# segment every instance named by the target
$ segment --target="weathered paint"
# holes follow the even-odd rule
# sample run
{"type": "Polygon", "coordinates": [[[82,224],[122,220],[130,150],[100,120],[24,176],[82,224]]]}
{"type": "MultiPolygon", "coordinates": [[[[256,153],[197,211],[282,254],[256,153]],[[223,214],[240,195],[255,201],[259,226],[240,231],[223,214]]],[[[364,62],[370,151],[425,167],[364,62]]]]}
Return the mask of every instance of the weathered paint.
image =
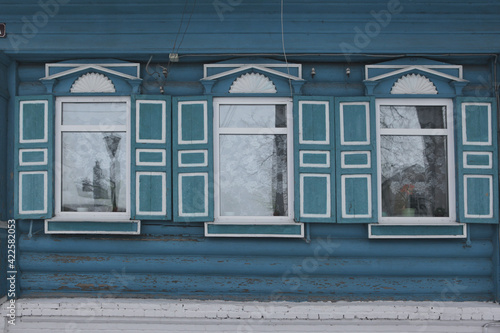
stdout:
{"type": "MultiPolygon", "coordinates": [[[[30,239],[24,234],[18,242],[22,253],[19,263],[22,272],[21,289],[24,296],[70,295],[74,294],[89,295],[208,298],[269,300],[275,298],[292,300],[391,299],[464,300],[494,300],[494,275],[493,248],[494,240],[491,236],[496,227],[485,225],[471,225],[471,246],[466,246],[465,240],[369,240],[366,236],[366,225],[313,225],[310,244],[301,239],[211,239],[198,236],[185,236],[203,227],[192,225],[178,229],[176,234],[165,235],[155,228],[149,230],[146,224],[142,236],[117,238],[109,236],[50,236],[36,234],[30,239]]],[[[164,233],[169,227],[161,227],[164,233]]]]}
{"type": "MultiPolygon", "coordinates": [[[[320,224],[320,218],[309,220],[307,239],[205,238],[203,222],[214,216],[209,205],[208,218],[177,219],[183,223],[165,222],[150,216],[142,220],[141,236],[44,235],[42,220],[35,220],[33,232],[28,235],[29,221],[20,221],[19,240],[20,287],[23,296],[87,295],[241,299],[336,300],[390,299],[413,300],[499,300],[498,225],[470,224],[470,244],[462,239],[369,240],[366,224],[320,224]]],[[[13,148],[14,128],[5,125],[15,117],[14,96],[46,95],[46,87],[39,79],[44,76],[44,63],[85,58],[88,63],[97,58],[117,58],[141,63],[142,94],[159,95],[162,87],[168,96],[202,96],[205,88],[199,79],[203,77],[203,64],[226,60],[239,61],[238,55],[267,53],[271,60],[283,60],[279,4],[249,0],[237,5],[227,2],[227,7],[218,7],[211,2],[197,4],[180,51],[181,62],[171,64],[165,85],[147,72],[162,70],[157,64],[167,65],[179,25],[184,1],[159,2],[107,1],[89,5],[81,0],[46,8],[33,0],[26,2],[3,1],[2,7],[10,38],[0,39],[0,47],[15,61],[4,75],[8,60],[0,68],[0,126],[8,131],[0,131],[0,157],[6,156],[6,163],[0,163],[0,195],[3,220],[12,217],[14,191],[13,148]],[[41,10],[47,13],[48,22],[30,32],[28,22],[41,10]],[[147,70],[146,63],[151,54],[154,59],[147,70]]],[[[452,5],[447,1],[406,2],[362,0],[353,2],[319,1],[311,3],[285,1],[284,34],[289,62],[302,64],[304,82],[300,92],[306,100],[330,100],[330,120],[333,129],[337,98],[354,97],[350,102],[360,102],[365,93],[364,65],[413,54],[464,66],[464,79],[471,81],[461,92],[468,97],[493,97],[492,64],[496,56],[482,53],[498,53],[500,4],[492,0],[476,2],[460,0],[452,5]],[[371,36],[362,31],[378,24],[380,31],[371,36]]],[[[202,198],[211,202],[212,166],[179,167],[177,119],[174,111],[173,120],[173,154],[167,153],[167,165],[173,165],[173,186],[178,186],[178,173],[205,173],[209,180],[208,198],[203,188],[202,198]]],[[[350,150],[371,152],[371,168],[346,169],[345,174],[372,174],[376,161],[373,142],[350,150]]],[[[330,150],[330,169],[316,172],[331,173],[332,189],[339,174],[341,159],[327,146],[313,150],[330,150]]],[[[208,164],[213,160],[211,135],[206,144],[186,144],[186,150],[206,150],[208,164]]],[[[214,87],[213,95],[226,96],[235,74],[214,87]]],[[[209,109],[207,127],[211,129],[211,96],[197,98],[175,98],[176,101],[207,100],[209,109]]],[[[287,80],[276,80],[279,96],[290,94],[287,80]]],[[[447,83],[438,80],[437,87],[447,98],[455,93],[447,83]]],[[[173,189],[172,209],[178,208],[179,192],[173,189]]],[[[200,131],[185,136],[187,140],[199,140],[200,131]]],[[[387,89],[396,78],[381,83],[380,89],[387,89]]],[[[339,207],[329,222],[337,221],[341,211],[339,207]]],[[[71,84],[73,77],[62,83],[66,87],[71,84]]],[[[332,199],[333,212],[339,199],[332,199]]],[[[119,86],[122,95],[128,85],[119,86]]],[[[363,130],[347,134],[358,136],[363,130]]]]}
{"type": "MultiPolygon", "coordinates": [[[[94,295],[243,299],[268,299],[272,297],[292,300],[389,299],[440,300],[444,292],[447,300],[494,300],[496,296],[495,235],[496,227],[483,225],[471,226],[471,247],[467,246],[465,240],[440,239],[400,240],[368,240],[366,225],[322,225],[314,223],[310,225],[310,244],[301,239],[281,239],[203,238],[203,223],[191,222],[185,225],[143,220],[141,236],[51,236],[35,233],[30,240],[24,233],[20,241],[21,290],[23,296],[94,295]]],[[[36,81],[37,66],[21,64],[19,73],[24,79],[19,86],[21,95],[30,94],[36,81]]],[[[199,85],[195,74],[203,63],[193,63],[184,67],[185,78],[184,87],[199,85]]],[[[334,94],[354,95],[358,92],[355,84],[334,88],[334,94]]],[[[373,146],[363,145],[353,151],[370,151],[372,164],[376,159],[373,146]]],[[[316,84],[308,81],[303,88],[313,93],[324,91],[316,84]]],[[[202,144],[187,145],[191,150],[211,150],[211,146],[202,144]]],[[[173,161],[174,170],[179,165],[178,156],[179,146],[174,144],[173,161]]],[[[483,75],[489,74],[487,66],[477,64],[475,70],[483,75]]],[[[345,174],[366,174],[368,169],[347,170],[345,174]]],[[[187,172],[205,172],[206,167],[186,168],[187,172]]],[[[331,167],[339,159],[331,151],[331,167]]],[[[324,78],[327,90],[336,86],[324,78]]],[[[304,98],[308,100],[326,99],[335,102],[327,97],[304,98]]],[[[173,141],[178,140],[178,133],[174,126],[173,141]]],[[[322,63],[310,63],[312,67],[321,68],[322,63]]],[[[174,112],[173,125],[179,124],[174,112]]],[[[346,103],[360,100],[345,98],[346,103]]],[[[362,64],[352,65],[360,71],[362,64]]],[[[174,206],[178,196],[173,197],[174,206]]]]}
{"type": "MultiPolygon", "coordinates": [[[[166,3],[155,0],[143,2],[108,0],[90,5],[85,1],[60,1],[59,5],[42,7],[35,0],[25,1],[21,7],[15,0],[4,0],[2,6],[9,38],[0,40],[0,49],[6,50],[8,54],[23,53],[24,58],[39,54],[47,58],[54,54],[63,53],[69,56],[93,56],[111,52],[122,57],[142,50],[165,57],[180,40],[176,38],[181,22],[184,30],[187,25],[187,17],[193,13],[180,49],[188,54],[238,54],[267,53],[282,54],[280,14],[280,3],[249,0],[242,2],[219,1],[197,2],[193,12],[190,2],[183,16],[184,1],[170,1],[166,3]],[[47,21],[42,24],[35,21],[38,11],[45,15],[47,21]]],[[[454,1],[452,6],[449,1],[417,1],[394,0],[386,2],[359,0],[353,2],[335,1],[317,1],[306,3],[296,0],[284,2],[283,23],[288,52],[313,54],[376,53],[383,54],[464,53],[498,53],[497,36],[500,29],[499,22],[500,4],[493,0],[472,1],[464,0],[454,1]]],[[[45,5],[51,1],[41,1],[45,5]]]]}

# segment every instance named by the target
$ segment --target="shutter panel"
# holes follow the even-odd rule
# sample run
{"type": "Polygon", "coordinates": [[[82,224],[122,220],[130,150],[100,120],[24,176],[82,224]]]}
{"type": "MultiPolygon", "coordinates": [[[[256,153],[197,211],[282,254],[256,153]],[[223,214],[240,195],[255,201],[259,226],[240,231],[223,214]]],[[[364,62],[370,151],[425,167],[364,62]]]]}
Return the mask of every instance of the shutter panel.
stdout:
{"type": "Polygon", "coordinates": [[[213,114],[212,97],[184,97],[174,98],[173,129],[173,170],[174,192],[174,221],[185,222],[204,222],[213,221],[214,214],[213,182],[213,114]]]}
{"type": "Polygon", "coordinates": [[[457,201],[458,221],[466,223],[498,223],[498,162],[497,139],[497,121],[496,117],[497,107],[494,98],[470,98],[462,97],[456,99],[456,130],[456,148],[457,190],[457,201]]]}
{"type": "Polygon", "coordinates": [[[131,163],[132,167],[131,174],[131,217],[137,219],[164,220],[171,220],[172,216],[171,200],[172,196],[171,173],[171,98],[167,96],[143,96],[139,95],[132,98],[131,133],[132,142],[131,163]]]}
{"type": "Polygon", "coordinates": [[[53,137],[54,139],[53,126],[54,105],[52,96],[31,96],[29,97],[16,97],[15,127],[15,174],[14,178],[15,200],[15,217],[19,219],[47,219],[53,216],[53,137]]]}
{"type": "Polygon", "coordinates": [[[337,201],[338,223],[366,223],[377,222],[377,200],[376,145],[375,108],[374,99],[367,97],[357,97],[353,98],[335,98],[336,143],[337,191],[341,199],[337,201]]]}
{"type": "Polygon", "coordinates": [[[302,222],[335,222],[335,180],[334,145],[332,131],[334,127],[333,104],[333,98],[325,97],[296,96],[294,100],[294,144],[295,206],[295,220],[302,222]]]}

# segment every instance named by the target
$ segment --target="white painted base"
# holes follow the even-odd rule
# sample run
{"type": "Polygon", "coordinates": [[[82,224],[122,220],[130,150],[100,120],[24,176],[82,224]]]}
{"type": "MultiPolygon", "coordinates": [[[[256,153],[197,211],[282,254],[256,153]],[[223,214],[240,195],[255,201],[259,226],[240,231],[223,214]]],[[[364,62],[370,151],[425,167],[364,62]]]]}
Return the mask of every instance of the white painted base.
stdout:
{"type": "Polygon", "coordinates": [[[144,332],[309,332],[427,332],[500,333],[500,305],[493,303],[467,302],[323,302],[312,303],[270,302],[183,301],[174,300],[66,298],[62,299],[21,299],[16,302],[16,325],[9,325],[6,307],[9,303],[3,303],[0,312],[3,320],[0,324],[0,332],[46,333],[144,332]]]}

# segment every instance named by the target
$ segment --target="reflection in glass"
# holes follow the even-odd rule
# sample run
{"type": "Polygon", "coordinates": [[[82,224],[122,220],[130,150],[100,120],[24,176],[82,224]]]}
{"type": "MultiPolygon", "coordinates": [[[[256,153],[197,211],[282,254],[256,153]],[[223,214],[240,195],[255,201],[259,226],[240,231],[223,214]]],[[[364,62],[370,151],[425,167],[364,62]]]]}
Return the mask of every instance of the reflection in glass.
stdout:
{"type": "Polygon", "coordinates": [[[386,106],[382,105],[380,108],[380,124],[381,128],[397,128],[420,129],[442,129],[446,128],[446,107],[440,106],[386,106]]]}
{"type": "Polygon", "coordinates": [[[96,212],[126,212],[126,136],[124,132],[113,132],[109,133],[97,132],[64,132],[62,136],[62,150],[61,211],[96,212]]]}
{"type": "Polygon", "coordinates": [[[221,216],[288,216],[287,150],[287,140],[286,135],[220,135],[220,204],[221,216]]]}
{"type": "Polygon", "coordinates": [[[220,105],[220,128],[287,128],[286,117],[286,105],[220,105]]]}
{"type": "Polygon", "coordinates": [[[96,103],[70,103],[64,102],[62,109],[62,125],[126,125],[127,115],[127,107],[126,103],[102,103],[104,102],[96,103]]]}
{"type": "Polygon", "coordinates": [[[383,216],[414,216],[429,217],[434,216],[438,217],[449,216],[448,197],[448,177],[447,144],[446,136],[396,136],[382,135],[381,140],[382,203],[383,216]]]}

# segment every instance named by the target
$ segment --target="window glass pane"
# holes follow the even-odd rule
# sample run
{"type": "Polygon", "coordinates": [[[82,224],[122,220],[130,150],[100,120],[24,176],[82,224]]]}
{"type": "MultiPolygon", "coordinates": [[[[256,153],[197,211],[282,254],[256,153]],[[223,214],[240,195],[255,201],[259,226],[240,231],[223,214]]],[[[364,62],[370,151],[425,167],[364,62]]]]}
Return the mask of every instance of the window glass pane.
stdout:
{"type": "Polygon", "coordinates": [[[105,133],[101,132],[64,132],[62,136],[62,156],[61,211],[96,212],[126,212],[126,135],[122,132],[105,133]]]}
{"type": "Polygon", "coordinates": [[[286,105],[220,105],[220,127],[231,128],[287,128],[286,117],[286,105]]]}
{"type": "Polygon", "coordinates": [[[404,216],[445,217],[449,216],[447,143],[446,136],[381,136],[381,161],[382,183],[382,216],[404,216]]]}
{"type": "Polygon", "coordinates": [[[381,128],[397,128],[420,129],[442,129],[446,128],[446,107],[442,106],[386,106],[382,105],[380,108],[380,122],[381,128]]]}
{"type": "Polygon", "coordinates": [[[126,125],[127,119],[127,107],[126,103],[63,103],[62,108],[62,125],[126,125]]]}
{"type": "Polygon", "coordinates": [[[288,216],[287,153],[287,140],[286,135],[220,135],[220,206],[221,216],[288,216]]]}

